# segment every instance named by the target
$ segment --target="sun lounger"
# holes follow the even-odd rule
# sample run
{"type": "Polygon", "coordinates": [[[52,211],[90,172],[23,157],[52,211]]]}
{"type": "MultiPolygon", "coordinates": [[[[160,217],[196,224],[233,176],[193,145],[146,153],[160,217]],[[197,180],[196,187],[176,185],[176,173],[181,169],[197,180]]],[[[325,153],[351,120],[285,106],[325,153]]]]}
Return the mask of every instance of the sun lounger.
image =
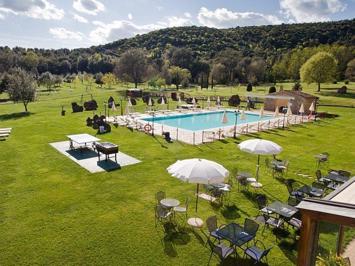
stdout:
{"type": "Polygon", "coordinates": [[[11,132],[12,128],[0,128],[0,132],[11,132]]]}
{"type": "Polygon", "coordinates": [[[3,140],[9,137],[10,134],[8,133],[0,133],[0,139],[3,140]]]}

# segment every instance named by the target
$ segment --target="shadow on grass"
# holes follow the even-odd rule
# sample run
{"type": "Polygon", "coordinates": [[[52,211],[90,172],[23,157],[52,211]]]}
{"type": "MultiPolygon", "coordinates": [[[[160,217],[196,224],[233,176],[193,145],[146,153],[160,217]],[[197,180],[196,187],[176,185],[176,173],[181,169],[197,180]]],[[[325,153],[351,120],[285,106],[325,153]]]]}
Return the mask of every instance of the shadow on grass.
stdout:
{"type": "Polygon", "coordinates": [[[242,217],[241,216],[239,213],[241,210],[237,207],[234,205],[226,205],[228,206],[224,206],[221,210],[221,214],[227,219],[232,220],[242,217]]]}
{"type": "Polygon", "coordinates": [[[179,228],[174,224],[170,222],[163,224],[164,236],[162,239],[165,254],[166,254],[171,257],[175,257],[178,255],[176,249],[175,250],[175,245],[184,245],[188,244],[191,240],[188,230],[184,228],[179,228]]]}
{"type": "Polygon", "coordinates": [[[349,92],[348,92],[344,94],[340,94],[334,91],[329,91],[325,92],[321,92],[320,94],[323,96],[331,96],[341,98],[350,98],[355,99],[355,93],[349,92]]]}
{"type": "Polygon", "coordinates": [[[162,142],[159,140],[160,139],[155,136],[153,136],[154,140],[158,143],[159,143],[162,148],[168,149],[168,147],[162,143],[162,142]]]}
{"type": "Polygon", "coordinates": [[[20,118],[29,117],[31,115],[35,114],[34,113],[28,112],[21,112],[17,113],[5,114],[0,115],[0,121],[11,120],[22,119],[20,118]]]}
{"type": "Polygon", "coordinates": [[[296,257],[297,251],[297,241],[293,240],[292,241],[284,239],[282,239],[279,243],[278,245],[280,249],[284,254],[290,261],[296,261],[297,259],[297,255],[296,257]]]}
{"type": "Polygon", "coordinates": [[[257,264],[251,259],[247,257],[242,257],[240,256],[234,257],[231,256],[220,262],[219,266],[231,266],[240,265],[247,266],[256,265],[265,266],[269,265],[269,264],[262,262],[261,262],[257,264]]]}

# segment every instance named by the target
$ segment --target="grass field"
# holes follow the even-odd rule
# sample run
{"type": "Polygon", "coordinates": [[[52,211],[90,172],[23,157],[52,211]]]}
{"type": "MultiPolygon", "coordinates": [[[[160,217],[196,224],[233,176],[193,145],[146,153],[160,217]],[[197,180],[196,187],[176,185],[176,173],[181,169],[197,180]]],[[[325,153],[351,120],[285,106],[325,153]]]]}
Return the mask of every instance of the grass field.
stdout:
{"type": "MultiPolygon", "coordinates": [[[[0,184],[0,265],[50,264],[55,265],[93,264],[104,265],[206,265],[211,251],[204,245],[205,236],[201,232],[194,233],[186,229],[177,234],[166,236],[161,226],[154,227],[154,193],[162,189],[168,196],[182,200],[187,196],[194,198],[194,185],[181,182],[167,174],[166,168],[178,159],[200,157],[217,161],[230,170],[236,169],[255,172],[256,157],[239,151],[236,144],[251,137],[260,137],[274,141],[284,148],[279,158],[291,160],[287,177],[308,184],[315,180],[295,174],[300,173],[314,175],[316,166],[313,155],[326,151],[330,153],[330,167],[355,172],[355,139],[353,133],[355,129],[355,108],[320,107],[320,111],[338,114],[336,118],[293,127],[288,130],[278,130],[197,146],[176,142],[167,144],[159,137],[154,138],[142,133],[132,132],[125,128],[113,128],[111,133],[101,136],[102,139],[119,144],[121,151],[139,159],[141,163],[110,172],[91,174],[53,149],[48,143],[64,140],[68,134],[83,133],[96,134],[93,129],[86,127],[85,120],[92,112],[72,114],[69,109],[72,101],[80,102],[82,93],[87,101],[92,93],[100,107],[97,113],[104,113],[103,103],[111,95],[117,98],[120,89],[93,89],[88,92],[79,84],[74,90],[65,84],[59,91],[40,94],[38,101],[29,105],[30,114],[23,114],[23,105],[10,103],[0,104],[0,127],[13,127],[10,139],[0,142],[0,163],[1,167],[0,184]],[[68,113],[65,117],[59,116],[63,104],[68,113]]],[[[229,206],[218,207],[201,200],[197,214],[191,209],[188,215],[205,219],[211,215],[217,215],[220,223],[236,222],[242,223],[244,218],[258,215],[257,206],[247,193],[237,192],[236,185],[232,191],[229,206]]],[[[277,238],[267,228],[263,236],[260,232],[258,236],[267,246],[274,245],[269,257],[269,265],[293,265],[296,259],[297,249],[293,230],[289,235],[277,238]]],[[[263,192],[271,200],[287,201],[288,195],[285,185],[273,178],[262,165],[260,181],[264,184],[263,192]]],[[[331,104],[355,105],[354,94],[354,85],[350,84],[349,97],[336,97],[331,89],[324,89],[320,95],[320,103],[331,104]]],[[[321,249],[335,249],[336,226],[326,224],[321,227],[321,249]]],[[[234,88],[226,87],[207,92],[193,89],[185,90],[194,95],[216,95],[245,94],[245,87],[234,88]]],[[[355,233],[349,230],[346,236],[348,242],[355,233]]],[[[264,87],[258,87],[254,93],[264,93],[264,87]]],[[[311,91],[314,87],[304,85],[305,91],[311,91]]],[[[144,110],[141,100],[137,109],[144,110]]],[[[324,87],[341,87],[333,84],[324,87]]],[[[213,258],[212,264],[218,264],[217,260],[213,258]]],[[[285,89],[292,84],[284,84],[285,89]]],[[[234,264],[232,260],[226,264],[234,264]]]]}

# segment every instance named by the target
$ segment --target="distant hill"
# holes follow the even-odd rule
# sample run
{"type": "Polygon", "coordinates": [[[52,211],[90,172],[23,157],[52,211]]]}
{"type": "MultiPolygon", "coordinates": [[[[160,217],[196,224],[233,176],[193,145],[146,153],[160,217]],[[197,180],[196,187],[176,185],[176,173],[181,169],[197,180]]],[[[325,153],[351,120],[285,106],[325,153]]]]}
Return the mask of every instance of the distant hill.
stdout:
{"type": "Polygon", "coordinates": [[[91,51],[108,53],[113,52],[119,54],[130,48],[145,48],[148,50],[163,50],[168,46],[184,47],[192,49],[195,55],[207,58],[213,57],[216,53],[227,48],[231,48],[242,51],[245,55],[256,55],[265,56],[274,55],[298,47],[306,47],[317,46],[321,44],[332,44],[355,45],[355,19],[339,21],[316,23],[293,24],[241,27],[226,29],[218,29],[198,26],[169,28],[151,32],[146,34],[136,36],[132,38],[119,40],[108,44],[89,48],[91,51]]]}

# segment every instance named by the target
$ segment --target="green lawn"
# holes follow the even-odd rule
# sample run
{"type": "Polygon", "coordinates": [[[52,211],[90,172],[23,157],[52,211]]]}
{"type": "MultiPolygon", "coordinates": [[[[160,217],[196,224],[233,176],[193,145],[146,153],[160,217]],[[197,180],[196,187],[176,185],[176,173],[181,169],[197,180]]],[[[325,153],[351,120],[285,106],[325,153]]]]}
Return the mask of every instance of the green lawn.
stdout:
{"type": "MultiPolygon", "coordinates": [[[[321,107],[321,110],[340,115],[336,118],[293,127],[288,130],[280,130],[262,133],[199,146],[193,146],[177,142],[166,144],[161,137],[154,138],[142,133],[132,132],[125,128],[114,128],[111,133],[101,136],[102,139],[119,144],[122,151],[141,160],[141,163],[110,172],[91,174],[52,148],[48,143],[65,140],[67,134],[84,133],[95,134],[95,131],[85,126],[85,120],[92,112],[72,114],[70,108],[71,101],[80,102],[81,94],[86,90],[81,86],[72,90],[66,85],[57,92],[41,94],[38,101],[29,105],[30,115],[22,115],[23,108],[22,104],[0,104],[0,127],[13,127],[10,139],[0,142],[0,162],[1,166],[0,183],[0,265],[46,264],[153,265],[206,265],[210,252],[201,241],[206,239],[201,233],[195,234],[187,230],[169,237],[164,236],[163,227],[154,227],[154,193],[163,189],[168,196],[183,200],[187,196],[193,198],[195,185],[183,183],[172,177],[166,172],[166,168],[178,159],[200,157],[217,161],[230,170],[235,168],[251,172],[255,170],[256,157],[239,151],[236,144],[251,137],[259,137],[275,141],[285,149],[279,157],[290,160],[290,167],[287,178],[292,178],[302,183],[311,183],[313,179],[298,176],[296,173],[314,175],[315,165],[313,155],[326,151],[330,153],[330,167],[348,170],[355,174],[355,139],[353,135],[355,128],[355,110],[350,108],[321,107]],[[60,116],[61,105],[66,107],[67,113],[65,117],[60,116]]],[[[201,199],[197,215],[191,208],[189,215],[205,219],[211,215],[217,215],[220,223],[237,222],[242,223],[244,218],[258,215],[256,204],[246,193],[238,192],[236,186],[232,190],[229,208],[213,206],[201,199]]],[[[258,239],[274,247],[269,256],[270,265],[288,265],[296,263],[297,250],[292,229],[290,235],[278,238],[267,229],[264,235],[258,233],[258,239]]],[[[270,200],[286,201],[288,196],[286,188],[280,181],[272,178],[263,165],[260,180],[264,185],[263,191],[270,200]]],[[[334,248],[336,232],[333,226],[326,225],[322,233],[321,244],[324,249],[334,248]]],[[[111,95],[117,97],[117,88],[111,90],[105,89],[94,89],[90,91],[101,107],[98,113],[103,113],[102,103],[111,95]]],[[[321,95],[321,102],[330,103],[354,104],[354,98],[321,95]]],[[[208,94],[226,95],[245,92],[244,88],[220,88],[208,94]]],[[[205,93],[200,91],[188,90],[195,95],[205,93]]],[[[349,231],[346,236],[348,241],[353,232],[349,231]]],[[[145,109],[140,102],[139,110],[145,109]]],[[[213,258],[213,265],[219,262],[213,258]]],[[[84,101],[91,97],[86,95],[84,101]]]]}

